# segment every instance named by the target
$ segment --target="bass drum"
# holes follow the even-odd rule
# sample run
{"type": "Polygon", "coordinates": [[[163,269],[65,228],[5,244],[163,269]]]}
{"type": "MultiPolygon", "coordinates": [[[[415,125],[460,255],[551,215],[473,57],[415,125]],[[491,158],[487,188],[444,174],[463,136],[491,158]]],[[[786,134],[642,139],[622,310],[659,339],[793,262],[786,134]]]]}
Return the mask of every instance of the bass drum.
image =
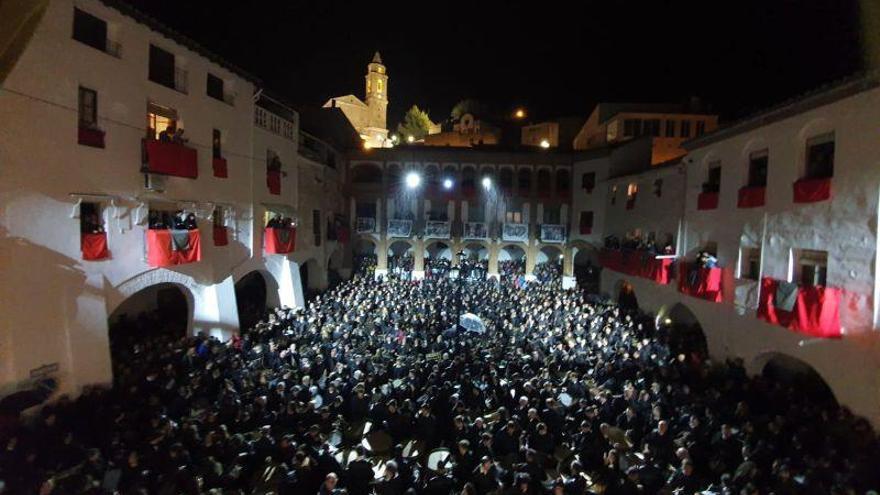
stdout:
{"type": "Polygon", "coordinates": [[[438,472],[441,466],[445,468],[448,472],[454,465],[450,449],[444,448],[437,448],[430,452],[427,461],[427,468],[433,472],[438,472]]]}
{"type": "Polygon", "coordinates": [[[361,442],[361,444],[370,454],[375,456],[377,455],[381,456],[390,452],[393,442],[391,437],[385,431],[375,431],[366,435],[361,442]]]}

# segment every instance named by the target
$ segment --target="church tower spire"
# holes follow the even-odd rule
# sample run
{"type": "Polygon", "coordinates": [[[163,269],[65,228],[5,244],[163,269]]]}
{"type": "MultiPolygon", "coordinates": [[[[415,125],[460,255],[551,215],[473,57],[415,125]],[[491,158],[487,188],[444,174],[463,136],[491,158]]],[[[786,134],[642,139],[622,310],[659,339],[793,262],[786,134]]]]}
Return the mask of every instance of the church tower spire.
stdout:
{"type": "Polygon", "coordinates": [[[385,65],[383,65],[380,53],[377,50],[367,68],[367,73],[365,77],[366,83],[366,95],[365,102],[368,107],[368,122],[366,126],[379,129],[387,129],[386,123],[388,99],[388,77],[385,65]]]}

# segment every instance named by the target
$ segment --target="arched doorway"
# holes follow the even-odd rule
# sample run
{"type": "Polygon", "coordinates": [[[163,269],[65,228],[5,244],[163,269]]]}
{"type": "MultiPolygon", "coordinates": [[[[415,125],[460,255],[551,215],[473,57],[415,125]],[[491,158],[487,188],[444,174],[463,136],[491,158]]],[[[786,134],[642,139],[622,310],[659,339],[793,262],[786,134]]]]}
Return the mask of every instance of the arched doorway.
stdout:
{"type": "Polygon", "coordinates": [[[536,264],[534,270],[534,274],[538,280],[545,283],[561,281],[563,265],[563,253],[560,247],[548,245],[541,248],[537,254],[536,259],[536,264]]]}
{"type": "Polygon", "coordinates": [[[267,308],[267,295],[268,291],[266,281],[263,275],[259,271],[254,271],[247,274],[235,283],[235,292],[239,318],[239,325],[242,330],[251,328],[265,316],[267,308]]]}
{"type": "Polygon", "coordinates": [[[434,242],[426,246],[424,253],[425,272],[427,277],[443,276],[447,274],[451,268],[453,259],[453,255],[451,247],[444,242],[434,242]]]}
{"type": "Polygon", "coordinates": [[[682,303],[676,303],[668,312],[661,310],[658,314],[658,327],[667,329],[668,342],[670,351],[676,355],[685,355],[696,361],[703,361],[708,355],[707,339],[701,325],[692,311],[682,303]]]}
{"type": "Polygon", "coordinates": [[[574,274],[578,284],[587,294],[598,294],[600,291],[600,282],[601,268],[598,262],[598,255],[596,250],[591,246],[574,247],[572,250],[574,274]]]}
{"type": "Polygon", "coordinates": [[[622,280],[618,283],[617,294],[617,301],[621,310],[628,312],[637,311],[639,307],[638,302],[634,288],[629,282],[622,280]]]}
{"type": "Polygon", "coordinates": [[[354,273],[362,275],[371,274],[375,271],[378,261],[376,246],[375,242],[369,239],[361,238],[356,241],[353,246],[353,263],[354,273]]]}
{"type": "Polygon", "coordinates": [[[134,353],[140,352],[143,346],[148,343],[153,347],[185,337],[191,325],[193,310],[192,294],[184,287],[173,283],[160,283],[140,290],[123,301],[113,312],[108,319],[109,336],[112,365],[115,378],[131,372],[126,363],[134,362],[134,353]]]}
{"type": "Polygon", "coordinates": [[[406,241],[398,240],[390,244],[388,248],[388,272],[402,276],[409,277],[414,267],[414,250],[412,244],[406,241]]]}
{"type": "Polygon", "coordinates": [[[500,250],[498,256],[498,272],[501,277],[515,278],[525,274],[526,256],[523,248],[516,245],[507,245],[500,250]]]}
{"type": "Polygon", "coordinates": [[[786,354],[776,353],[769,353],[758,357],[759,360],[765,362],[761,371],[762,377],[777,385],[784,387],[787,391],[786,395],[792,394],[796,397],[803,398],[814,404],[826,407],[837,407],[837,401],[830,387],[816,370],[806,362],[786,354]]]}
{"type": "Polygon", "coordinates": [[[300,279],[302,287],[304,299],[308,300],[318,293],[315,284],[318,284],[320,266],[315,259],[310,259],[299,265],[299,269],[300,279]]]}

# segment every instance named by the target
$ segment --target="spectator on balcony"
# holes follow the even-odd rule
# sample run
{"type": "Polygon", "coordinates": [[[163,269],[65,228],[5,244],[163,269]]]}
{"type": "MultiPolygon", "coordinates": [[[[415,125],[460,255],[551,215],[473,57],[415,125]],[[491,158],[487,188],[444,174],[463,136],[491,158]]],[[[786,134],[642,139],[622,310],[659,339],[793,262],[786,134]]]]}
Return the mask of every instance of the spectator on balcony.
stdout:
{"type": "Polygon", "coordinates": [[[163,130],[159,134],[159,141],[167,143],[171,143],[175,141],[177,132],[176,125],[172,124],[168,126],[163,130]]]}
{"type": "Polygon", "coordinates": [[[103,223],[100,218],[98,214],[94,213],[89,213],[84,216],[81,222],[81,232],[83,233],[94,234],[103,233],[104,231],[103,223]]]}

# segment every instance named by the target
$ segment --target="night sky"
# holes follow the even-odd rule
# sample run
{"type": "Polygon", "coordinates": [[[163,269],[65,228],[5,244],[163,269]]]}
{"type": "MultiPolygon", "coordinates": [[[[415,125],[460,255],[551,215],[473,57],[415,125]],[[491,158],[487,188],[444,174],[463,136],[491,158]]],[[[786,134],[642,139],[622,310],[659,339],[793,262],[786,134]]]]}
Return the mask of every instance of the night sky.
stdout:
{"type": "Polygon", "coordinates": [[[734,119],[862,69],[857,0],[691,0],[531,2],[474,1],[395,4],[388,2],[351,2],[316,0],[245,2],[223,7],[212,1],[129,0],[135,6],[262,78],[267,86],[297,105],[320,105],[329,97],[352,93],[363,98],[365,68],[375,50],[380,51],[389,73],[389,126],[393,128],[412,103],[428,109],[433,121],[444,119],[455,102],[467,97],[479,99],[498,112],[507,112],[517,105],[526,105],[532,118],[587,115],[596,101],[682,101],[698,95],[725,119],[734,119]]]}

